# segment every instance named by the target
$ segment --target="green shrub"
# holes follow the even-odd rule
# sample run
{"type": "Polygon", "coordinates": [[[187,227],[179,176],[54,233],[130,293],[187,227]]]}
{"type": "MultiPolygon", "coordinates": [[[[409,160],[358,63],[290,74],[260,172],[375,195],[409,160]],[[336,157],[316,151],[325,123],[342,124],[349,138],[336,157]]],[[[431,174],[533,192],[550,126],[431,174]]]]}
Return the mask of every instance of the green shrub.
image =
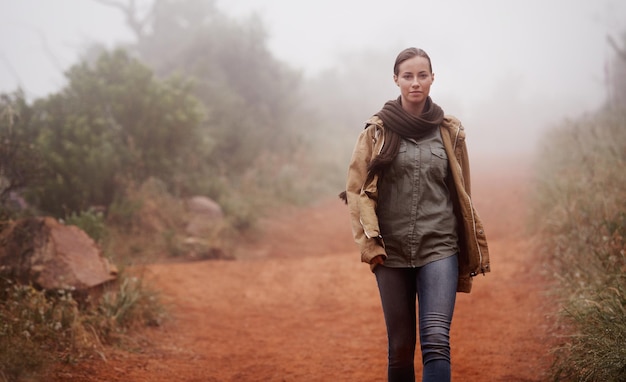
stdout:
{"type": "Polygon", "coordinates": [[[143,278],[131,276],[123,276],[113,284],[106,286],[103,294],[96,304],[94,313],[87,317],[86,321],[94,327],[101,338],[107,342],[112,342],[131,329],[144,326],[159,326],[166,315],[158,293],[148,288],[144,284],[143,278]]]}
{"type": "Polygon", "coordinates": [[[46,213],[63,216],[72,212],[84,210],[93,205],[109,206],[119,192],[124,180],[129,179],[140,182],[154,176],[172,182],[186,167],[190,157],[203,150],[196,145],[204,115],[203,108],[192,94],[194,85],[189,81],[176,76],[163,80],[155,77],[150,68],[123,50],[118,49],[110,52],[103,52],[94,63],[82,62],[74,65],[66,71],[67,85],[60,91],[34,103],[33,125],[37,133],[34,141],[42,157],[44,174],[39,185],[28,190],[29,200],[46,213]]]}
{"type": "Polygon", "coordinates": [[[73,213],[65,219],[66,224],[77,226],[86,233],[95,241],[99,243],[103,240],[106,234],[106,227],[103,213],[92,209],[78,213],[73,213]]]}

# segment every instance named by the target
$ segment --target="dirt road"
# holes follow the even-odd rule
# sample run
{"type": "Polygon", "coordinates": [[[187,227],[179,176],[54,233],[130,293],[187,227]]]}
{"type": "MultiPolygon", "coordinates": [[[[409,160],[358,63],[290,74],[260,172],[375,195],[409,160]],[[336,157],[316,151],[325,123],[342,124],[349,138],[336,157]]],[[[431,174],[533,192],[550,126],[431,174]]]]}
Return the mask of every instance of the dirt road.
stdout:
{"type": "MultiPolygon", "coordinates": [[[[163,327],[148,330],[142,338],[151,344],[138,353],[116,350],[107,355],[107,362],[92,361],[61,370],[54,380],[68,381],[384,381],[386,376],[386,333],[375,280],[368,267],[361,263],[350,233],[346,207],[334,198],[308,208],[288,211],[263,223],[265,233],[259,242],[242,246],[239,261],[211,261],[150,266],[151,282],[162,290],[173,316],[163,327]]],[[[527,199],[527,171],[523,162],[510,161],[509,166],[480,166],[473,172],[474,200],[486,225],[492,261],[492,274],[476,277],[472,294],[459,294],[452,329],[453,381],[543,381],[549,364],[547,333],[551,308],[543,294],[546,283],[541,271],[541,262],[531,251],[523,233],[527,199]]]]}

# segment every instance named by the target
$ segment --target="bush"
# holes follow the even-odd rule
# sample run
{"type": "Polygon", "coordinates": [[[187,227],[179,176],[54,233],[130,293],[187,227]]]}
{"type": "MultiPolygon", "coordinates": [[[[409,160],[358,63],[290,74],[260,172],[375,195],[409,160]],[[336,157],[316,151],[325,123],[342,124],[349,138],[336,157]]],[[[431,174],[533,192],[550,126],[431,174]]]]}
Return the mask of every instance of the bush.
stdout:
{"type": "Polygon", "coordinates": [[[180,232],[184,226],[184,209],[181,201],[175,198],[168,192],[165,183],[155,178],[150,178],[141,184],[129,183],[108,211],[106,222],[109,234],[109,238],[103,246],[105,251],[117,263],[124,265],[140,262],[149,262],[160,258],[164,255],[170,255],[169,251],[177,246],[178,241],[180,241],[180,232]]]}
{"type": "Polygon", "coordinates": [[[203,108],[193,96],[191,82],[177,77],[161,80],[155,78],[149,68],[122,50],[104,53],[92,64],[82,62],[71,67],[66,74],[69,83],[63,90],[44,99],[37,100],[33,107],[37,149],[41,152],[45,172],[39,187],[31,188],[27,195],[31,202],[47,213],[60,217],[78,211],[85,210],[94,205],[108,207],[120,191],[120,186],[127,178],[141,182],[153,176],[176,183],[177,176],[187,170],[189,159],[205,149],[198,146],[200,129],[203,118],[203,108]]]}
{"type": "Polygon", "coordinates": [[[86,357],[99,356],[102,351],[102,343],[116,344],[122,341],[127,330],[141,326],[160,324],[165,315],[159,295],[145,286],[140,278],[122,276],[117,282],[104,287],[103,295],[93,301],[75,299],[71,291],[42,291],[30,286],[19,285],[5,279],[0,280],[0,373],[0,381],[27,380],[41,376],[57,362],[74,362],[86,357]]]}
{"type": "Polygon", "coordinates": [[[123,276],[116,283],[106,286],[102,296],[95,305],[94,313],[86,317],[85,321],[95,328],[100,338],[109,343],[119,339],[130,329],[147,326],[159,326],[167,314],[160,300],[159,294],[145,286],[143,278],[132,276],[123,276]]]}
{"type": "Polygon", "coordinates": [[[100,243],[104,238],[106,234],[106,228],[104,214],[101,212],[91,209],[78,213],[73,213],[65,219],[66,224],[77,226],[93,239],[95,242],[100,243]]]}
{"type": "Polygon", "coordinates": [[[626,375],[626,253],[626,155],[626,113],[622,111],[601,111],[603,112],[568,122],[547,134],[543,141],[548,143],[539,154],[540,164],[537,169],[534,225],[541,240],[541,251],[545,254],[554,277],[558,280],[556,291],[562,302],[562,323],[566,329],[563,340],[555,350],[555,361],[552,369],[554,380],[591,381],[626,381],[626,375]]]}
{"type": "Polygon", "coordinates": [[[85,328],[80,325],[78,305],[68,292],[62,291],[48,296],[42,291],[37,290],[31,286],[23,286],[2,279],[2,297],[0,301],[0,360],[0,375],[5,380],[18,380],[22,378],[28,378],[36,375],[55,361],[72,361],[79,357],[83,356],[89,344],[93,339],[85,328]]]}
{"type": "MultiPolygon", "coordinates": [[[[163,182],[155,178],[151,178],[140,184],[128,184],[124,193],[110,207],[106,221],[108,236],[103,246],[105,253],[118,264],[127,265],[159,261],[168,257],[183,257],[191,259],[225,258],[225,248],[231,246],[234,241],[232,237],[237,221],[231,220],[211,226],[196,237],[191,237],[187,230],[190,217],[183,200],[175,197],[169,192],[163,182]]],[[[246,224],[246,220],[242,217],[241,224],[246,224]]]]}

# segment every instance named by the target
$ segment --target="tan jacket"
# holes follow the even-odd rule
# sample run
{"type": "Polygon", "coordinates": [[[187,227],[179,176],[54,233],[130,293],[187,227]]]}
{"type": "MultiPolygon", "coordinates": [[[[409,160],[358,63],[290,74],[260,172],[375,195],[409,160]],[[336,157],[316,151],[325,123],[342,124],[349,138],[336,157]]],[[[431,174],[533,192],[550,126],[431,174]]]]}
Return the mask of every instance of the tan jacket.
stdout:
{"type": "MultiPolygon", "coordinates": [[[[458,223],[459,251],[459,273],[458,292],[470,292],[473,276],[490,271],[488,247],[482,222],[472,203],[471,194],[470,172],[467,149],[465,143],[465,132],[459,120],[451,116],[446,116],[440,127],[454,185],[451,189],[454,208],[458,223]]],[[[351,218],[352,230],[355,241],[360,247],[362,261],[369,264],[373,258],[379,255],[387,257],[380,233],[376,209],[378,194],[378,176],[374,177],[369,183],[365,184],[368,165],[373,158],[380,153],[384,143],[384,129],[382,120],[375,116],[366,122],[366,127],[359,136],[354,149],[347,176],[346,195],[351,218]]],[[[372,264],[372,271],[376,265],[372,264]]]]}

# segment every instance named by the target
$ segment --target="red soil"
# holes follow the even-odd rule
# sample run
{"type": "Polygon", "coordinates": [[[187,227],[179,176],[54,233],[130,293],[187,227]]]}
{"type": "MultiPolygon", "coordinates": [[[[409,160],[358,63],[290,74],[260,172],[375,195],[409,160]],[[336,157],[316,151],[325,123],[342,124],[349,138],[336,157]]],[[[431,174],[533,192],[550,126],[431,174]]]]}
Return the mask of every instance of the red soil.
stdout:
{"type": "MultiPolygon", "coordinates": [[[[108,350],[106,360],[88,361],[59,369],[51,379],[57,381],[382,381],[386,378],[386,332],[375,280],[367,265],[359,262],[360,257],[351,237],[346,207],[338,200],[329,200],[311,207],[283,212],[263,223],[264,234],[258,242],[241,246],[238,261],[213,261],[152,265],[148,269],[152,285],[159,288],[169,304],[173,319],[158,327],[141,333],[142,351],[108,350]]],[[[532,251],[523,231],[527,208],[528,174],[524,162],[507,161],[507,167],[499,157],[497,169],[482,163],[473,173],[474,199],[486,226],[490,247],[493,273],[476,277],[472,294],[459,294],[452,329],[453,381],[544,381],[549,363],[549,317],[554,310],[545,296],[546,283],[540,260],[532,251]]]]}

